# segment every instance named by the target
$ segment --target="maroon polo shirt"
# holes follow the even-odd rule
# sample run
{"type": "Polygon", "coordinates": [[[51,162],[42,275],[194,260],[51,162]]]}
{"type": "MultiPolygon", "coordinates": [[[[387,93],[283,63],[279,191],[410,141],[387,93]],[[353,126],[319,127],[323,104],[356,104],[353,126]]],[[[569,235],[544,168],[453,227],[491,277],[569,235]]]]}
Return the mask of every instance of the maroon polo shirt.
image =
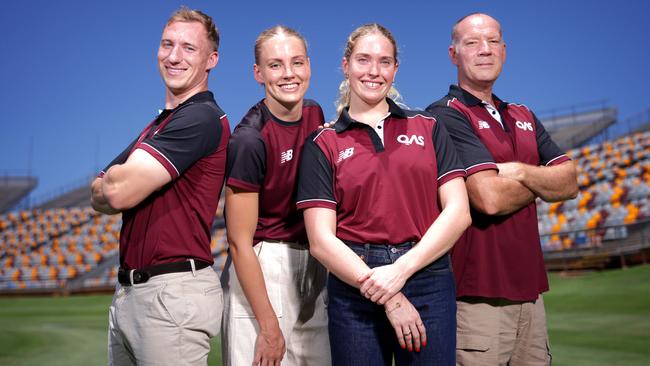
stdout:
{"type": "Polygon", "coordinates": [[[438,194],[439,187],[451,179],[465,176],[462,166],[444,127],[426,112],[403,110],[388,98],[390,113],[383,123],[384,143],[372,127],[353,120],[345,109],[333,127],[317,131],[305,144],[299,176],[297,208],[321,207],[335,210],[337,219],[337,238],[359,243],[386,244],[397,244],[409,241],[419,241],[441,212],[438,194]]]}
{"type": "MultiPolygon", "coordinates": [[[[515,301],[530,301],[549,288],[539,238],[536,206],[534,202],[509,215],[491,216],[472,210],[472,224],[452,249],[452,259],[457,288],[457,296],[476,296],[494,298],[503,298],[515,301]]],[[[515,161],[537,166],[559,164],[569,159],[555,144],[534,114],[524,105],[504,102],[493,96],[503,123],[503,127],[486,110],[481,100],[457,86],[452,85],[447,96],[426,108],[435,115],[440,117],[454,142],[468,175],[487,169],[497,169],[496,164],[515,161]]]]}
{"type": "Polygon", "coordinates": [[[164,111],[114,160],[102,171],[101,175],[113,165],[124,163],[132,152],[138,148],[147,152],[162,164],[173,180],[132,208],[122,212],[123,223],[120,238],[120,265],[130,270],[158,264],[182,261],[192,258],[213,264],[210,246],[210,232],[224,180],[227,142],[230,135],[230,127],[225,114],[217,105],[211,92],[205,91],[193,96],[173,109],[164,111]]]}
{"type": "Polygon", "coordinates": [[[304,99],[301,119],[293,122],[282,121],[273,115],[262,101],[253,106],[235,129],[228,145],[227,185],[247,191],[259,193],[259,203],[258,220],[254,239],[254,243],[264,240],[279,240],[292,242],[307,243],[307,238],[302,217],[294,205],[298,166],[306,137],[324,123],[324,116],[320,106],[315,101],[304,99]]]}

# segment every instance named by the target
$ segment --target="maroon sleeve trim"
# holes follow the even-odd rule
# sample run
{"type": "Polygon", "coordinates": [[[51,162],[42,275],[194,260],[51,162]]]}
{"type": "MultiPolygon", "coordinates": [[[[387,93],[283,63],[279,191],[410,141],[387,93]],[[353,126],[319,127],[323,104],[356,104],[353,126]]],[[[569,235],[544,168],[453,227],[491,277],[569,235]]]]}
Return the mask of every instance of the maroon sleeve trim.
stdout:
{"type": "Polygon", "coordinates": [[[461,177],[465,178],[465,171],[462,169],[456,169],[447,172],[441,176],[437,179],[439,185],[441,185],[452,179],[456,178],[457,177],[461,177]]]}
{"type": "Polygon", "coordinates": [[[336,202],[328,200],[316,199],[307,199],[309,200],[298,201],[296,205],[299,210],[304,210],[304,209],[317,207],[329,209],[336,210],[336,202]]]}
{"type": "Polygon", "coordinates": [[[464,179],[465,175],[463,171],[453,171],[449,173],[438,179],[438,188],[451,180],[452,180],[459,177],[464,179]]]}
{"type": "Polygon", "coordinates": [[[480,171],[493,169],[494,170],[498,170],[498,168],[496,164],[492,162],[484,162],[486,163],[481,163],[473,165],[465,169],[466,175],[469,176],[476,173],[480,171]]]}
{"type": "Polygon", "coordinates": [[[566,161],[572,160],[565,154],[564,154],[550,160],[546,165],[547,166],[559,165],[560,164],[566,161]]]}
{"type": "Polygon", "coordinates": [[[244,190],[254,192],[259,192],[260,190],[260,185],[258,185],[247,182],[234,178],[230,177],[227,180],[226,186],[230,186],[244,190]]]}
{"type": "Polygon", "coordinates": [[[143,150],[147,152],[163,165],[163,166],[168,172],[173,179],[176,179],[180,175],[178,171],[168,158],[159,151],[152,146],[143,142],[135,146],[136,150],[138,148],[143,150]]]}

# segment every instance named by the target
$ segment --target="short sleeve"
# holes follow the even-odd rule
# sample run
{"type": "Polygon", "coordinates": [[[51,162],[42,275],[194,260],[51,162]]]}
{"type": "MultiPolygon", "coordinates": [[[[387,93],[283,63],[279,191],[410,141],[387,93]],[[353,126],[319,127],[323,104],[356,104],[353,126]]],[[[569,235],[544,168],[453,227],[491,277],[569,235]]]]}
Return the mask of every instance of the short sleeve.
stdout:
{"type": "Polygon", "coordinates": [[[459,157],[468,176],[482,170],[491,169],[497,169],[494,159],[488,150],[478,137],[465,117],[458,111],[450,107],[444,106],[431,106],[426,109],[432,113],[437,120],[444,126],[453,142],[459,157]]]}
{"type": "Polygon", "coordinates": [[[218,147],[223,132],[223,128],[218,113],[207,104],[196,103],[177,110],[160,130],[140,143],[135,147],[147,151],[163,165],[174,179],[176,178],[200,159],[213,153],[218,147]]]}
{"type": "Polygon", "coordinates": [[[557,146],[536,116],[533,114],[534,119],[536,126],[536,138],[540,160],[540,165],[555,165],[571,159],[557,146]]]}
{"type": "Polygon", "coordinates": [[[111,166],[122,164],[126,162],[133,148],[137,141],[137,139],[136,139],[130,143],[126,149],[125,149],[115,158],[98,174],[98,177],[103,177],[103,176],[108,170],[111,166]]]}
{"type": "MultiPolygon", "coordinates": [[[[314,134],[308,137],[304,145],[302,153],[298,178],[298,185],[296,201],[298,209],[303,209],[315,207],[321,207],[336,210],[337,205],[333,191],[333,173],[330,163],[321,149],[314,140],[314,134]]],[[[318,134],[323,131],[317,131],[318,134]]]]}
{"type": "Polygon", "coordinates": [[[454,178],[461,177],[465,177],[465,173],[463,165],[458,156],[453,143],[444,125],[438,121],[433,128],[432,140],[434,145],[438,170],[438,184],[439,186],[454,178]]]}
{"type": "Polygon", "coordinates": [[[228,144],[226,179],[226,185],[253,192],[259,192],[265,178],[266,170],[266,147],[260,133],[257,129],[246,126],[240,126],[233,133],[228,144]]]}

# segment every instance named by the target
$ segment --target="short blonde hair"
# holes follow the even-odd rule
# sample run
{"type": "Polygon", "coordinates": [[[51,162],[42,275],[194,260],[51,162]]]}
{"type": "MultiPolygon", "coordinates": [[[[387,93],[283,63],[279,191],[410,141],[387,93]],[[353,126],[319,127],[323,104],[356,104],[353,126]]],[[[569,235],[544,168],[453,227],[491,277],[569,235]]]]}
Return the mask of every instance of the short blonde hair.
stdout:
{"type": "Polygon", "coordinates": [[[260,63],[261,50],[263,43],[272,38],[280,35],[291,36],[295,37],[301,41],[305,49],[305,52],[307,52],[307,42],[301,34],[295,30],[289,27],[282,25],[276,25],[261,32],[255,41],[254,50],[255,63],[258,64],[260,63]]]}
{"type": "Polygon", "coordinates": [[[203,25],[207,33],[208,38],[213,47],[214,52],[218,51],[220,36],[217,28],[211,17],[204,13],[198,10],[192,10],[185,6],[182,6],[172,14],[166,24],[167,26],[175,22],[198,22],[203,25]]]}

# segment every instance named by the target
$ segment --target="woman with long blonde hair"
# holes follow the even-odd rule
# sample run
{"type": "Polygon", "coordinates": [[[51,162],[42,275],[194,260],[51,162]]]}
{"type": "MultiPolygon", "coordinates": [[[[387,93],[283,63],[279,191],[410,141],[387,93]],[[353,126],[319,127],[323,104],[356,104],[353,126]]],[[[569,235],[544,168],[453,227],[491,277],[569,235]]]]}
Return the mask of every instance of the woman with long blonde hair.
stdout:
{"type": "Polygon", "coordinates": [[[391,365],[394,359],[396,365],[454,365],[456,324],[454,284],[447,252],[470,223],[468,201],[464,183],[464,171],[444,127],[427,112],[406,110],[397,105],[391,97],[397,96],[393,82],[399,66],[396,43],[391,33],[380,24],[368,24],[356,29],[349,37],[342,62],[345,78],[340,89],[338,119],[333,126],[314,133],[305,144],[300,170],[297,203],[298,209],[303,209],[311,253],[328,268],[329,330],[333,365],[391,365]]]}

